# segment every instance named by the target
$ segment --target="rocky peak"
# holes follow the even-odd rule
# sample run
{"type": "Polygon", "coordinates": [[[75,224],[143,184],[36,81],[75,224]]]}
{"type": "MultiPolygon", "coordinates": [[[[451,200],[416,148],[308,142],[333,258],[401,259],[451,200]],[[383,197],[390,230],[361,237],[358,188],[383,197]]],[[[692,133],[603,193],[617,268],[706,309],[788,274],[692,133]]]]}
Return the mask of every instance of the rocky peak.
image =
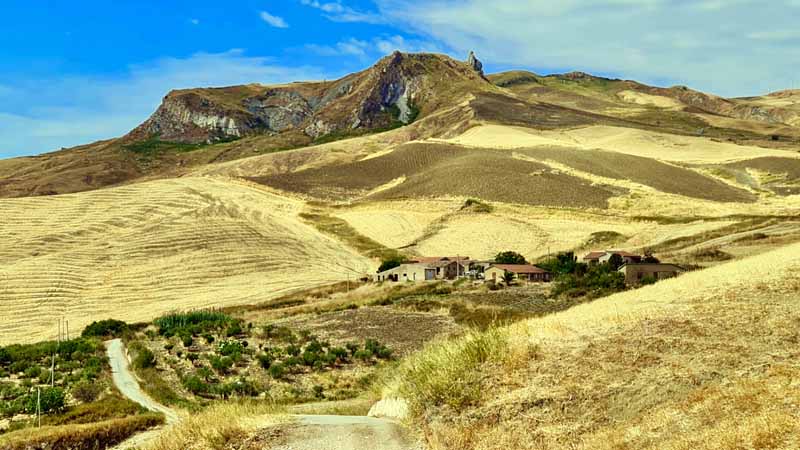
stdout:
{"type": "Polygon", "coordinates": [[[483,66],[482,62],[475,55],[474,51],[470,51],[466,62],[472,69],[479,73],[481,77],[484,77],[483,66]]]}

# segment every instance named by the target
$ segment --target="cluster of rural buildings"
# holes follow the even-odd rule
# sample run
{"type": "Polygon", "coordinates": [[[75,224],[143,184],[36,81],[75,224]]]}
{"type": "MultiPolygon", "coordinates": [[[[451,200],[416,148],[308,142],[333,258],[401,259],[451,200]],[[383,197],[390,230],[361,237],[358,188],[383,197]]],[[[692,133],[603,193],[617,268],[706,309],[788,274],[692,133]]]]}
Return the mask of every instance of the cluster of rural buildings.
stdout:
{"type": "MultiPolygon", "coordinates": [[[[453,257],[418,257],[390,269],[377,273],[376,281],[405,282],[414,282],[448,280],[467,278],[497,283],[503,281],[507,273],[512,273],[515,281],[534,282],[550,282],[555,278],[554,274],[536,265],[530,264],[499,264],[492,261],[473,260],[465,256],[453,257]]],[[[608,263],[615,257],[622,263],[618,270],[625,275],[626,284],[637,285],[646,277],[657,280],[674,277],[686,270],[676,264],[666,264],[658,262],[647,262],[643,256],[624,251],[607,250],[605,251],[593,251],[583,257],[583,262],[590,266],[608,263]]]]}

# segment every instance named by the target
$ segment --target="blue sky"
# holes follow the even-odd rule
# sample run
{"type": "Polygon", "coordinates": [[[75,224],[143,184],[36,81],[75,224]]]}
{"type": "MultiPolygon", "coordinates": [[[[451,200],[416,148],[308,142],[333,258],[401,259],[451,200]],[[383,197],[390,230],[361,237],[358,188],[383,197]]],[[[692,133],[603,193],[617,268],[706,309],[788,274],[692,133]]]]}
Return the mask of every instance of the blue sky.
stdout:
{"type": "Polygon", "coordinates": [[[274,83],[303,79],[330,79],[364,68],[391,50],[443,52],[462,59],[473,48],[491,71],[522,67],[542,73],[580,70],[661,85],[683,84],[726,96],[744,96],[798,86],[800,59],[800,0],[594,0],[494,0],[490,2],[479,0],[311,0],[173,1],[163,0],[77,1],[5,0],[2,5],[3,24],[0,28],[0,158],[34,154],[121,135],[146,119],[169,89],[259,82],[274,83]]]}

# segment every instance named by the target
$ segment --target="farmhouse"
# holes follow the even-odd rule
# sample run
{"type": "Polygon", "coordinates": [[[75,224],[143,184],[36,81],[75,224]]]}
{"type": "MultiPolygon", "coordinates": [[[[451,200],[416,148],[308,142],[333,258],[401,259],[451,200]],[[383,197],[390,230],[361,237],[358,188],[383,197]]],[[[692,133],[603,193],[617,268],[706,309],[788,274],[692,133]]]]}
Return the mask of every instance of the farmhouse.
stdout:
{"type": "Polygon", "coordinates": [[[642,259],[642,256],[625,251],[617,250],[606,250],[604,251],[592,251],[583,257],[584,262],[590,265],[594,265],[606,263],[615,255],[619,255],[624,263],[640,263],[642,259]]]}
{"type": "Polygon", "coordinates": [[[527,264],[522,265],[508,264],[492,264],[485,272],[485,279],[494,282],[502,281],[505,271],[514,274],[514,279],[529,282],[550,282],[553,277],[552,273],[533,265],[527,264]]]}
{"type": "Polygon", "coordinates": [[[381,272],[377,273],[377,281],[391,281],[395,282],[404,281],[409,281],[413,282],[420,281],[453,280],[465,275],[469,269],[470,261],[468,257],[418,257],[397,267],[381,272]]]}
{"type": "Polygon", "coordinates": [[[675,264],[658,263],[627,263],[618,270],[625,275],[626,284],[633,285],[640,284],[644,278],[651,278],[656,280],[660,280],[674,277],[686,271],[685,269],[675,264]]]}

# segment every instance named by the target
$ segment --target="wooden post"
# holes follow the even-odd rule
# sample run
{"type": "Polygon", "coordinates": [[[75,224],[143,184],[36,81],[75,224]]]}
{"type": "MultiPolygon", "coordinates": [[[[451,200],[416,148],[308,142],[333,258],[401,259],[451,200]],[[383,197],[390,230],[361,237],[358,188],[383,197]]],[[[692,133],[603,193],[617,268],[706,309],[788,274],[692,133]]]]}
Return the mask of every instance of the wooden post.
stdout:
{"type": "Polygon", "coordinates": [[[40,387],[37,387],[37,415],[38,427],[41,427],[41,391],[40,387]]]}

